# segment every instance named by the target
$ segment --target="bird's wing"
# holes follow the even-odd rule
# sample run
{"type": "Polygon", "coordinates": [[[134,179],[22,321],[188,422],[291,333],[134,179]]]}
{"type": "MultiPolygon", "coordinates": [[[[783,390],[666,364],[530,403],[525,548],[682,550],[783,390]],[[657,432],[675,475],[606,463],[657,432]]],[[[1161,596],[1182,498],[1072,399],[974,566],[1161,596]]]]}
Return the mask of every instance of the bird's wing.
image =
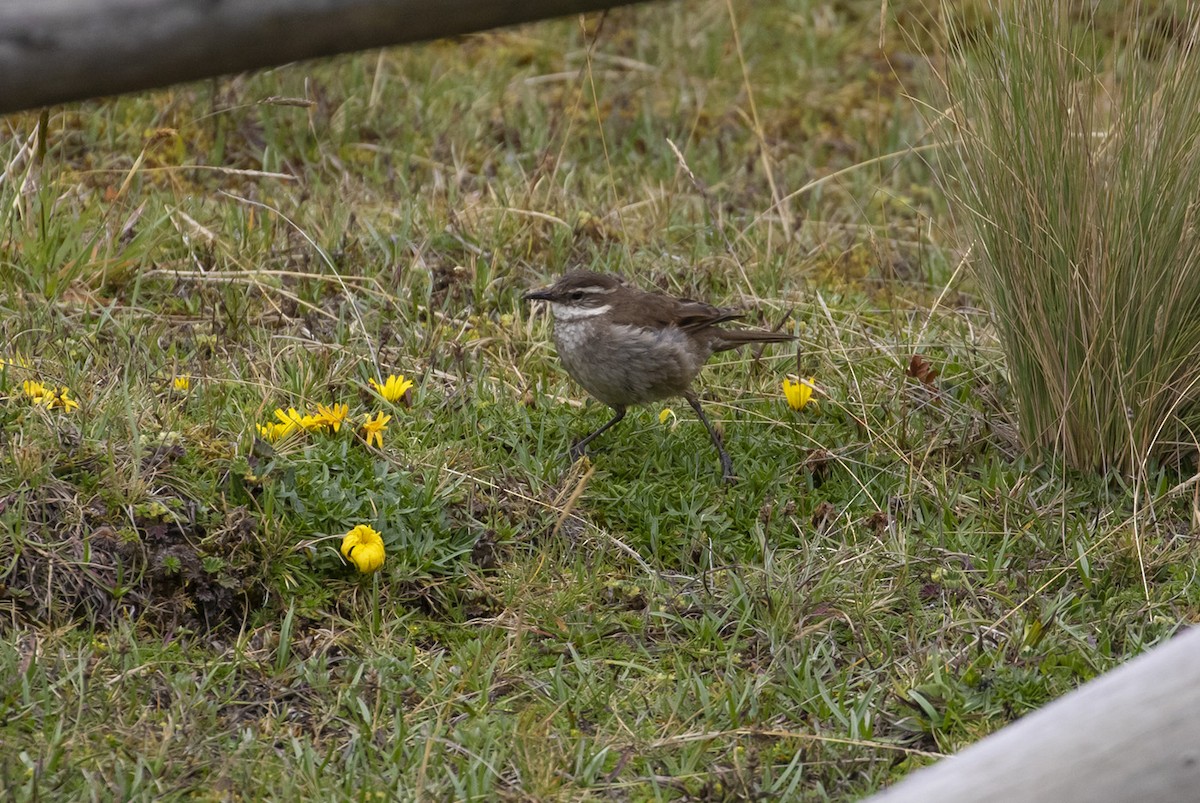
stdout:
{"type": "Polygon", "coordinates": [[[678,327],[686,331],[694,331],[727,321],[743,317],[743,312],[729,308],[720,308],[701,302],[657,294],[646,293],[643,303],[633,304],[613,309],[613,323],[655,328],[678,327]]]}
{"type": "Polygon", "coordinates": [[[694,331],[728,321],[743,318],[744,312],[730,308],[720,308],[701,302],[684,299],[678,299],[675,308],[675,321],[678,326],[686,331],[694,331]]]}

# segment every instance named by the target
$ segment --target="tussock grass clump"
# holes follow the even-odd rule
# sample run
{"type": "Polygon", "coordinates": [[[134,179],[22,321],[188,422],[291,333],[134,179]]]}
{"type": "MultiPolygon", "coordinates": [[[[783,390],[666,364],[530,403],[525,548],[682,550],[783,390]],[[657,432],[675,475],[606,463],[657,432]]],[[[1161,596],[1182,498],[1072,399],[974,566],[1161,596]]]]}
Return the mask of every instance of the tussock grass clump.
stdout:
{"type": "Polygon", "coordinates": [[[943,76],[950,103],[947,148],[950,193],[969,218],[977,249],[973,259],[980,288],[994,315],[1003,342],[1024,445],[1037,455],[1060,455],[1071,467],[1136,473],[1151,463],[1194,451],[1200,427],[1200,51],[1194,22],[1163,26],[1159,17],[1132,20],[1134,35],[1113,41],[1067,5],[1020,1],[989,4],[993,20],[986,35],[948,22],[949,59],[943,76]]]}

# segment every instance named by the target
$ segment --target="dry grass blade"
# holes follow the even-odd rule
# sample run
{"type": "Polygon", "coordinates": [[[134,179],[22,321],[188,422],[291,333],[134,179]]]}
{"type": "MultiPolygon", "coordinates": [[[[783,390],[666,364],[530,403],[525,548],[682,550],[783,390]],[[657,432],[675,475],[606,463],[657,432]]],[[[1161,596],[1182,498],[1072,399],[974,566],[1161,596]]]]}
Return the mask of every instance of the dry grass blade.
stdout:
{"type": "Polygon", "coordinates": [[[971,37],[945,6],[951,57],[944,79],[952,110],[943,131],[951,175],[950,192],[971,223],[978,244],[976,275],[1000,330],[1017,401],[1023,442],[1034,453],[1061,455],[1072,467],[1140,473],[1152,463],[1178,459],[1179,446],[1200,422],[1200,104],[1200,50],[1194,23],[1169,38],[1155,29],[1150,18],[1136,20],[1131,44],[1106,42],[1099,32],[1055,4],[1023,2],[991,4],[992,35],[971,37]],[[1159,52],[1148,58],[1136,45],[1153,36],[1159,52]]]}

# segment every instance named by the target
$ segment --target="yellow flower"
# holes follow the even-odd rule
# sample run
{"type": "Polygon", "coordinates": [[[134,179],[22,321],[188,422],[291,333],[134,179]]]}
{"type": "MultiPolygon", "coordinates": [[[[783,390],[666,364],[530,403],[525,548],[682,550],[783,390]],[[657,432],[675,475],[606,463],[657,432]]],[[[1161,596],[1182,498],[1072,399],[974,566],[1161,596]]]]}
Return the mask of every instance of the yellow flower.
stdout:
{"type": "Polygon", "coordinates": [[[174,378],[172,383],[174,391],[185,394],[190,390],[190,377],[186,375],[181,375],[174,378]]]}
{"type": "Polygon", "coordinates": [[[285,428],[282,432],[283,436],[289,434],[297,428],[307,431],[314,431],[324,427],[324,423],[319,417],[300,413],[294,408],[289,408],[286,412],[279,408],[274,413],[276,417],[285,428]]]}
{"type": "Polygon", "coordinates": [[[348,405],[339,405],[335,404],[329,407],[319,405],[317,415],[303,414],[291,407],[286,410],[278,408],[274,411],[275,421],[257,425],[257,432],[265,439],[274,441],[285,437],[298,430],[310,432],[332,429],[337,431],[348,415],[348,405]]]}
{"type": "Polygon", "coordinates": [[[305,414],[300,419],[299,424],[305,431],[314,432],[324,429],[326,425],[323,419],[319,416],[309,414],[305,414]]]}
{"type": "Polygon", "coordinates": [[[810,401],[814,391],[813,376],[805,380],[795,381],[788,379],[783,379],[782,388],[788,404],[793,410],[802,410],[810,401]]]}
{"type": "Polygon", "coordinates": [[[370,573],[376,571],[383,565],[385,558],[385,547],[380,533],[367,525],[358,525],[343,536],[340,550],[345,559],[354,565],[360,573],[370,573]]]}
{"type": "Polygon", "coordinates": [[[330,428],[334,432],[338,432],[342,424],[348,417],[349,408],[347,404],[343,404],[339,405],[335,403],[331,406],[318,405],[318,414],[315,418],[319,420],[322,426],[330,428]]]}
{"type": "Polygon", "coordinates": [[[34,404],[43,405],[48,409],[60,408],[70,413],[79,406],[78,402],[70,397],[70,390],[65,386],[56,391],[52,387],[48,388],[36,380],[26,380],[22,385],[23,391],[31,400],[34,404]]]}
{"type": "Polygon", "coordinates": [[[279,420],[279,424],[287,427],[287,433],[299,427],[302,419],[302,415],[293,408],[289,408],[286,412],[281,408],[277,408],[274,412],[275,417],[279,420]]]}
{"type": "Polygon", "coordinates": [[[360,433],[364,438],[368,446],[371,446],[373,442],[381,449],[383,445],[382,434],[387,427],[387,423],[392,416],[379,412],[373,420],[371,415],[367,413],[364,423],[360,429],[360,433]]]}
{"type": "Polygon", "coordinates": [[[665,425],[670,421],[670,427],[673,431],[678,424],[678,419],[672,408],[666,407],[660,412],[658,417],[661,424],[665,425]]]}
{"type": "Polygon", "coordinates": [[[53,392],[48,390],[41,382],[34,380],[27,380],[22,383],[23,392],[36,404],[49,404],[53,397],[53,392]]]}
{"type": "Polygon", "coordinates": [[[50,397],[50,401],[46,402],[49,408],[60,407],[67,412],[71,412],[79,406],[78,402],[70,397],[70,389],[64,386],[59,391],[56,396],[51,390],[50,397]]]}
{"type": "Polygon", "coordinates": [[[401,401],[415,384],[410,380],[406,380],[403,375],[390,375],[382,385],[374,379],[369,379],[370,384],[381,397],[390,402],[396,403],[401,401]]]}
{"type": "Polygon", "coordinates": [[[260,436],[267,441],[274,442],[290,434],[294,427],[288,424],[272,422],[257,425],[257,430],[260,436]]]}

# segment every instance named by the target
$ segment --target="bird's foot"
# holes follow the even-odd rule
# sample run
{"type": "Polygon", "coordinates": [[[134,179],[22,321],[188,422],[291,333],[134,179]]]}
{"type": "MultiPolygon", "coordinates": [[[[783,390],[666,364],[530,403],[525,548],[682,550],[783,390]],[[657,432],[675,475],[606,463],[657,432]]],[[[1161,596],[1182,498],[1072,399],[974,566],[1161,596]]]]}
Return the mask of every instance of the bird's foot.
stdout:
{"type": "Polygon", "coordinates": [[[587,453],[582,442],[578,442],[573,443],[568,452],[570,462],[573,464],[585,457],[587,453]]]}

